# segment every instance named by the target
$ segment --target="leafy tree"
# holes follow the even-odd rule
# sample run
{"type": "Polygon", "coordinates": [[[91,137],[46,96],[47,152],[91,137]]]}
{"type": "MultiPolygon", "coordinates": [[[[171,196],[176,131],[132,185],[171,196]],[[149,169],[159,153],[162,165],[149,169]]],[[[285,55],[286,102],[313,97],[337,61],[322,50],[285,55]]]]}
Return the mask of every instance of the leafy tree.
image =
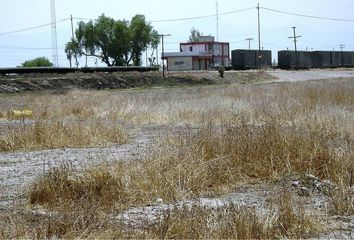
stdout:
{"type": "Polygon", "coordinates": [[[51,67],[54,65],[45,57],[40,57],[30,60],[28,60],[22,63],[21,66],[22,67],[51,67]]]}
{"type": "Polygon", "coordinates": [[[87,56],[93,56],[98,58],[109,66],[116,66],[141,65],[142,61],[142,52],[148,47],[156,48],[159,43],[159,38],[158,34],[149,23],[147,23],[143,15],[137,15],[133,17],[131,21],[121,20],[115,20],[102,14],[97,20],[86,22],[80,21],[75,32],[76,39],[72,39],[66,45],[65,51],[70,62],[75,53],[78,57],[87,56]]]}
{"type": "MultiPolygon", "coordinates": [[[[66,54],[68,61],[69,59],[70,65],[71,67],[72,65],[72,61],[73,57],[76,61],[77,58],[77,53],[79,52],[78,48],[79,49],[78,45],[76,41],[72,39],[72,40],[65,45],[65,50],[64,50],[66,54]]],[[[76,66],[78,66],[78,63],[76,62],[76,66]]]]}
{"type": "Polygon", "coordinates": [[[191,35],[189,37],[189,42],[200,42],[200,38],[203,34],[198,30],[193,27],[190,32],[191,32],[191,35]]]}

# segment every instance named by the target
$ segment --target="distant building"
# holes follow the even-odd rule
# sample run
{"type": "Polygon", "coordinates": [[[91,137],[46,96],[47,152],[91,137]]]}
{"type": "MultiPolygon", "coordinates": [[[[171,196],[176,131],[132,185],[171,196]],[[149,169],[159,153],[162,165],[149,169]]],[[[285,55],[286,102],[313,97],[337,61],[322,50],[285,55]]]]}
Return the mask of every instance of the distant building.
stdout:
{"type": "Polygon", "coordinates": [[[167,70],[172,71],[204,70],[220,67],[218,66],[230,66],[230,56],[229,52],[230,50],[229,43],[225,42],[216,42],[213,36],[203,36],[199,38],[199,42],[180,43],[180,52],[165,52],[163,58],[167,60],[167,70]]]}

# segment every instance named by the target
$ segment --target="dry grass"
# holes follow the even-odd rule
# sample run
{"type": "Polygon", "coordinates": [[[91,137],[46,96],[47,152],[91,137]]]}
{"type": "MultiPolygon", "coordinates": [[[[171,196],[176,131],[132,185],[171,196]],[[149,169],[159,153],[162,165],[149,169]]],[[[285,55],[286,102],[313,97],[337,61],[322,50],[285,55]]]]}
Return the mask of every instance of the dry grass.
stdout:
{"type": "Polygon", "coordinates": [[[340,182],[338,186],[334,189],[328,192],[328,194],[331,200],[331,213],[334,215],[346,216],[353,215],[354,213],[354,189],[352,185],[348,185],[348,184],[344,182],[340,182]]]}
{"type": "MultiPolygon", "coordinates": [[[[133,124],[188,124],[188,126],[178,128],[173,132],[167,132],[161,141],[150,148],[151,152],[145,159],[97,166],[78,173],[68,165],[53,169],[36,180],[31,186],[29,193],[29,202],[34,205],[41,205],[56,212],[61,216],[54,226],[66,226],[49,234],[44,226],[48,223],[40,222],[38,236],[144,238],[303,238],[315,233],[317,228],[313,221],[317,217],[305,215],[302,208],[294,208],[296,202],[287,195],[282,195],[284,200],[276,205],[279,211],[265,216],[251,210],[238,209],[232,206],[211,212],[197,207],[190,209],[178,209],[170,213],[157,225],[138,232],[129,232],[106,221],[105,215],[113,210],[120,211],[131,207],[155,203],[158,198],[170,203],[202,196],[216,196],[233,191],[234,187],[245,182],[272,182],[288,174],[309,173],[323,179],[330,179],[337,187],[327,194],[332,197],[333,214],[353,214],[353,193],[351,189],[353,183],[354,141],[354,80],[347,80],[271,85],[194,87],[185,89],[156,89],[136,91],[106,92],[74,92],[50,98],[46,96],[26,96],[17,98],[31,98],[30,104],[17,107],[33,109],[35,119],[60,119],[71,122],[80,121],[114,122],[121,121],[133,124]],[[77,213],[77,218],[65,214],[74,213],[77,207],[88,210],[77,213]],[[74,225],[81,220],[88,224],[74,225]],[[95,206],[95,211],[87,206],[95,206]],[[85,110],[79,106],[86,106],[85,110]]],[[[28,230],[18,236],[31,236],[28,230]]]]}
{"type": "Polygon", "coordinates": [[[251,125],[244,122],[233,126],[215,127],[210,125],[198,130],[185,129],[166,138],[147,159],[131,162],[121,162],[110,167],[104,166],[90,170],[80,175],[70,174],[71,170],[67,168],[60,168],[49,173],[36,182],[30,194],[31,203],[56,205],[65,202],[69,204],[78,200],[83,201],[97,202],[101,205],[138,205],[152,203],[158,198],[170,202],[208,195],[213,195],[228,192],[240,182],[259,180],[273,181],[291,173],[310,173],[323,179],[329,179],[337,183],[337,176],[350,176],[350,165],[354,155],[353,151],[344,152],[339,155],[331,145],[335,143],[347,148],[353,145],[353,141],[343,136],[330,127],[323,126],[314,128],[283,127],[275,118],[258,126],[251,125]]]}
{"type": "Polygon", "coordinates": [[[241,208],[231,204],[222,208],[210,209],[198,206],[187,206],[181,209],[177,208],[171,211],[166,211],[159,223],[147,230],[148,233],[147,238],[188,239],[263,239],[288,238],[302,238],[308,236],[314,236],[321,228],[319,223],[319,219],[306,213],[300,205],[293,202],[289,192],[282,192],[276,200],[276,206],[268,212],[259,213],[256,209],[241,208]]]}
{"type": "Polygon", "coordinates": [[[113,143],[120,144],[127,142],[127,137],[120,126],[116,125],[107,125],[97,122],[83,122],[43,121],[37,121],[32,125],[28,125],[24,122],[21,127],[14,127],[7,129],[5,136],[0,137],[0,151],[13,151],[20,150],[27,151],[32,150],[47,149],[71,147],[93,147],[106,146],[113,143]]]}
{"type": "Polygon", "coordinates": [[[194,205],[185,205],[164,211],[158,220],[153,222],[149,221],[142,229],[131,228],[113,220],[96,208],[95,204],[76,205],[69,211],[62,208],[52,213],[38,214],[40,210],[34,213],[16,213],[12,216],[0,214],[0,218],[7,226],[1,233],[1,238],[16,238],[20,237],[33,238],[85,238],[114,239],[120,238],[179,239],[199,239],[203,238],[222,239],[263,239],[286,238],[301,238],[313,236],[322,231],[324,227],[318,217],[305,211],[301,204],[294,201],[289,192],[283,190],[274,201],[274,205],[269,210],[260,212],[253,208],[238,207],[230,203],[223,207],[211,208],[194,205]]]}
{"type": "Polygon", "coordinates": [[[217,86],[209,86],[182,88],[117,91],[72,91],[62,95],[41,94],[43,95],[28,94],[21,96],[6,97],[0,104],[0,111],[5,113],[13,109],[28,109],[33,110],[34,115],[38,120],[49,119],[64,119],[96,120],[101,121],[105,120],[122,121],[135,124],[174,124],[178,123],[197,124],[204,124],[208,122],[219,123],[233,123],[236,114],[245,116],[254,123],[262,121],[268,114],[284,122],[289,121],[297,123],[306,122],[304,123],[333,121],[337,127],[347,130],[354,131],[353,117],[354,99],[353,94],[354,88],[353,79],[288,84],[247,85],[217,86]]]}

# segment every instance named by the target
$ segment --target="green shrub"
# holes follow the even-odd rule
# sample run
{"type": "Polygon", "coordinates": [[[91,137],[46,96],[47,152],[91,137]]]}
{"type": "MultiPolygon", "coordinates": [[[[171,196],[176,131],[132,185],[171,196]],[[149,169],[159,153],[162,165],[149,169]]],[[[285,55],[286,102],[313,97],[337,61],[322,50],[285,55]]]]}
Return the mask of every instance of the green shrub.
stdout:
{"type": "Polygon", "coordinates": [[[45,57],[40,57],[30,60],[28,60],[22,63],[21,67],[51,67],[54,65],[45,57]]]}

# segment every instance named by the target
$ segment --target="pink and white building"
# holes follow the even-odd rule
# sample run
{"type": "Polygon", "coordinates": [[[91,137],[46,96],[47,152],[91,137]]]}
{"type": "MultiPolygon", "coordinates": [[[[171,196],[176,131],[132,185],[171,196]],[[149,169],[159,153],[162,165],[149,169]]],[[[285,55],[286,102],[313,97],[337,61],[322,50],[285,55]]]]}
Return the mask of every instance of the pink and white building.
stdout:
{"type": "Polygon", "coordinates": [[[229,43],[225,42],[216,42],[213,36],[203,36],[199,38],[199,42],[194,42],[180,43],[180,52],[165,52],[162,58],[167,60],[167,70],[172,71],[204,70],[213,69],[223,66],[225,67],[230,66],[230,50],[229,43]]]}

